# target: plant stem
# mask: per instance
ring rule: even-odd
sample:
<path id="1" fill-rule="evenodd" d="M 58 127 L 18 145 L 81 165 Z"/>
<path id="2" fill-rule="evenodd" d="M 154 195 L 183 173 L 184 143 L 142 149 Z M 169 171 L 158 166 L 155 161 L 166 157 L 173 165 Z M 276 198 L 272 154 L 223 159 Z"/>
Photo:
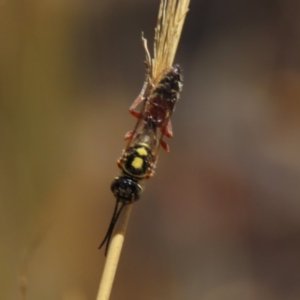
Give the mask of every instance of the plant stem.
<path id="1" fill-rule="evenodd" d="M 127 204 L 123 209 L 122 213 L 110 243 L 106 260 L 99 287 L 98 294 L 96 300 L 108 300 L 110 296 L 111 291 L 118 263 L 122 248 L 125 236 L 125 234 L 129 219 L 132 208 L 132 204 Z"/>

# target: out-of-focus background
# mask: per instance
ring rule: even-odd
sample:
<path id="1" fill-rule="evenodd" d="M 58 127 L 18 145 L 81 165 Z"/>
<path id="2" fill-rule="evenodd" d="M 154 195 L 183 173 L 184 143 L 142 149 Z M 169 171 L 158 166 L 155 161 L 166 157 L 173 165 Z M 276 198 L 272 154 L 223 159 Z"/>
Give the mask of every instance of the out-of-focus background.
<path id="1" fill-rule="evenodd" d="M 134 205 L 111 299 L 176 300 L 186 299 L 217 300 L 300 300 L 300 79 L 300 2 L 290 0 L 192 0 L 176 59 L 184 71 L 184 90 L 173 119 L 174 138 L 169 141 L 171 154 L 161 151 L 156 175 L 146 185 L 142 199 Z M 31 300 L 95 300 L 104 261 L 104 253 L 97 248 L 106 231 L 115 202 L 110 190 L 111 181 L 119 172 L 115 162 L 124 146 L 123 135 L 134 126 L 135 120 L 128 112 L 128 108 L 141 89 L 144 77 L 144 52 L 140 40 L 141 30 L 152 44 L 159 2 L 150 0 L 54 1 L 15 1 L 1 0 L 0 6 L 0 299 L 19 299 L 22 289 Z"/>

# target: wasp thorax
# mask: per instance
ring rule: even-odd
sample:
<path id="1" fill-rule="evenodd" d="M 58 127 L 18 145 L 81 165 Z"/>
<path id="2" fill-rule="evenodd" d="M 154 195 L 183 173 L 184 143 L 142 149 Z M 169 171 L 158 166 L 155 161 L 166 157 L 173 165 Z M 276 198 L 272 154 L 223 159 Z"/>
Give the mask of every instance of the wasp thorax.
<path id="1" fill-rule="evenodd" d="M 147 176 L 149 172 L 149 168 L 151 168 L 152 164 L 153 157 L 150 151 L 146 145 L 136 145 L 136 146 L 129 148 L 124 156 L 123 169 L 124 172 L 131 176 L 139 179 L 147 177 Z"/>

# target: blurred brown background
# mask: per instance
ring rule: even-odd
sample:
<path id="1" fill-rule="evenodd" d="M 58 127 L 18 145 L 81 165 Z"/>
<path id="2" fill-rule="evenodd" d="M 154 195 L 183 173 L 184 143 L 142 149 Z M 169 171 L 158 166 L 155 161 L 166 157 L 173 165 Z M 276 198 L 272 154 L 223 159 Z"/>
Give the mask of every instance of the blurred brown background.
<path id="1" fill-rule="evenodd" d="M 134 207 L 111 299 L 176 300 L 186 299 L 217 300 L 293 300 L 300 299 L 300 101 L 300 2 L 290 0 L 192 0 L 176 59 L 184 71 L 184 90 L 173 119 L 174 139 L 170 141 L 171 154 L 161 152 L 156 176 L 147 182 L 143 197 Z M 139 36 L 143 29 L 151 46 L 159 1 L 121 1 L 45 0 L 17 1 L 0 0 L 0 9 L 0 299 L 20 299 L 21 285 L 27 289 L 27 299 L 38 300 L 95 300 L 104 261 L 103 251 L 96 250 L 107 229 L 115 201 L 109 189 L 112 180 L 119 172 L 115 162 L 124 146 L 123 135 L 134 126 L 135 119 L 129 115 L 128 108 L 139 92 L 144 78 L 144 55 Z"/>

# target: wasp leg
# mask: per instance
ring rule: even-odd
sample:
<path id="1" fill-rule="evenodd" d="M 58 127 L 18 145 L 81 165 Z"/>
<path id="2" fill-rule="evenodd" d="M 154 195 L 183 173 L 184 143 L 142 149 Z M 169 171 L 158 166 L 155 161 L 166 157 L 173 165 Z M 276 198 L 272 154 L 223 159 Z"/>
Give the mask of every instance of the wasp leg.
<path id="1" fill-rule="evenodd" d="M 133 136 L 135 132 L 136 131 L 130 131 L 126 133 L 124 137 L 124 140 L 128 141 L 131 140 L 131 139 Z"/>
<path id="2" fill-rule="evenodd" d="M 161 139 L 160 142 L 161 147 L 167 152 L 170 152 L 170 148 L 168 144 L 164 141 Z"/>
<path id="3" fill-rule="evenodd" d="M 173 133 L 171 121 L 169 120 L 166 126 L 167 127 L 162 128 L 161 130 L 163 134 L 169 138 L 172 138 L 173 137 Z"/>
<path id="4" fill-rule="evenodd" d="M 121 169 L 122 169 L 122 165 L 123 161 L 122 156 L 121 158 L 117 160 L 117 166 Z"/>
<path id="5" fill-rule="evenodd" d="M 133 116 L 139 119 L 140 119 L 144 116 L 139 112 L 134 109 L 144 100 L 144 99 L 142 95 L 140 94 L 135 100 L 131 106 L 130 105 L 129 111 Z"/>
<path id="6" fill-rule="evenodd" d="M 146 177 L 146 179 L 148 179 L 152 178 L 155 172 L 154 171 L 154 167 L 150 167 L 152 168 L 149 168 L 148 173 Z"/>

